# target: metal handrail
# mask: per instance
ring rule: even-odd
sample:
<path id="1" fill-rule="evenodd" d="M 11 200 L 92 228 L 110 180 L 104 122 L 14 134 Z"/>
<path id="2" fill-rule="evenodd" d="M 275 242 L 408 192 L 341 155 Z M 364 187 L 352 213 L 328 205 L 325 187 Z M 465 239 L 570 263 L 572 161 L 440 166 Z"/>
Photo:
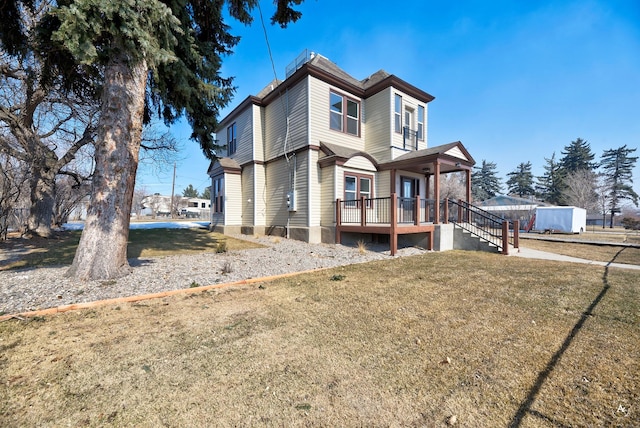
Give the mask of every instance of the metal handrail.
<path id="1" fill-rule="evenodd" d="M 405 126 L 403 129 L 403 145 L 404 149 L 418 150 L 418 131 L 410 129 L 409 127 Z"/>
<path id="2" fill-rule="evenodd" d="M 448 204 L 458 209 L 449 209 L 449 215 L 447 220 L 466 230 L 472 234 L 496 246 L 500 252 L 506 253 L 505 242 L 509 245 L 517 247 L 517 230 L 514 230 L 514 234 L 509 234 L 509 222 L 501 217 L 461 200 L 457 200 L 448 199 Z"/>

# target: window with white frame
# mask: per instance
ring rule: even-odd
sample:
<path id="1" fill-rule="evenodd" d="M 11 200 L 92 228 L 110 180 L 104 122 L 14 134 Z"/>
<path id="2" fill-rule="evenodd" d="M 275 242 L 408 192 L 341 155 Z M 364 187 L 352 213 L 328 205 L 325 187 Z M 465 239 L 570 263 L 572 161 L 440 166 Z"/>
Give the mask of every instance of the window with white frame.
<path id="1" fill-rule="evenodd" d="M 330 129 L 357 136 L 360 134 L 360 103 L 352 99 L 334 92 L 330 92 Z"/>
<path id="2" fill-rule="evenodd" d="M 418 106 L 418 120 L 417 137 L 420 141 L 425 139 L 424 131 L 425 127 L 425 107 L 423 106 Z"/>
<path id="3" fill-rule="evenodd" d="M 346 202 L 345 207 L 358 207 L 357 201 L 364 197 L 367 201 L 367 206 L 371 206 L 371 200 L 373 193 L 372 188 L 373 176 L 351 173 L 345 173 L 345 178 L 344 197 Z"/>
<path id="4" fill-rule="evenodd" d="M 400 95 L 396 94 L 395 95 L 394 110 L 395 132 L 398 133 L 402 133 L 402 98 Z"/>
<path id="5" fill-rule="evenodd" d="M 228 156 L 232 155 L 236 153 L 237 147 L 237 128 L 235 122 L 227 128 L 227 154 Z"/>
<path id="6" fill-rule="evenodd" d="M 212 187 L 213 209 L 213 213 L 223 213 L 224 207 L 224 179 L 222 175 L 213 179 Z"/>

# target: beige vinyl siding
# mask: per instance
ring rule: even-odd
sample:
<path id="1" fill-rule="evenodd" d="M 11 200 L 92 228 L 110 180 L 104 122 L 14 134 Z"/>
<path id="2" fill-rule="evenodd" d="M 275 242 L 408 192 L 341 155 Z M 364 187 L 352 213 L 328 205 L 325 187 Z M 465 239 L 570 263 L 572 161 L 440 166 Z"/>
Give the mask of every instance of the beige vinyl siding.
<path id="1" fill-rule="evenodd" d="M 264 109 L 256 105 L 252 105 L 253 135 L 253 142 L 252 146 L 253 150 L 253 155 L 252 159 L 260 161 L 264 161 L 264 130 L 263 119 L 264 121 L 263 113 Z"/>
<path id="2" fill-rule="evenodd" d="M 454 147 L 445 153 L 451 156 L 465 160 L 469 160 L 468 159 L 460 149 L 459 147 Z"/>
<path id="3" fill-rule="evenodd" d="M 224 179 L 224 191 L 225 199 L 224 212 L 225 226 L 236 225 L 238 226 L 242 224 L 242 193 L 236 190 L 241 188 L 241 175 L 237 174 L 225 174 Z"/>
<path id="4" fill-rule="evenodd" d="M 386 170 L 378 173 L 375 178 L 376 188 L 374 189 L 375 193 L 375 197 L 386 197 L 390 196 L 390 192 L 391 188 L 390 179 L 391 176 L 390 171 Z"/>
<path id="5" fill-rule="evenodd" d="M 309 151 L 305 151 L 297 154 L 296 156 L 290 159 L 291 168 L 296 168 L 295 187 L 297 195 L 297 211 L 290 214 L 290 225 L 303 227 L 308 226 L 309 214 L 309 199 L 310 195 L 309 182 L 309 163 L 308 159 L 309 155 Z"/>
<path id="6" fill-rule="evenodd" d="M 307 202 L 308 206 L 307 210 L 309 215 L 308 224 L 311 227 L 321 225 L 321 185 L 322 171 L 318 164 L 319 151 L 315 150 L 311 150 L 307 152 L 308 178 L 308 198 Z"/>
<path id="7" fill-rule="evenodd" d="M 393 122 L 393 112 L 394 92 L 389 88 L 375 94 L 367 99 L 365 105 L 366 116 L 364 126 L 366 130 L 366 151 L 372 154 L 375 158 L 381 162 L 390 161 L 391 159 L 389 147 L 393 132 L 392 126 Z"/>
<path id="8" fill-rule="evenodd" d="M 309 141 L 313 144 L 317 144 L 321 141 L 324 141 L 355 149 L 364 151 L 365 147 L 364 142 L 366 137 L 365 128 L 362 124 L 362 116 L 364 103 L 360 102 L 360 128 L 361 136 L 359 137 L 330 129 L 330 94 L 332 87 L 328 84 L 313 77 L 309 77 L 309 92 L 310 96 L 309 111 L 310 120 L 309 125 Z M 341 90 L 335 90 L 336 93 L 348 96 L 357 101 L 361 101 L 361 99 Z"/>
<path id="9" fill-rule="evenodd" d="M 401 119 L 404 127 L 404 113 L 408 107 L 413 110 L 413 124 L 411 124 L 411 130 L 417 130 L 418 108 L 419 105 L 425 107 L 425 120 L 424 127 L 425 139 L 418 141 L 418 150 L 420 150 L 428 148 L 427 140 L 428 130 L 428 112 L 427 105 L 408 95 L 393 88 L 390 89 L 390 103 L 394 102 L 395 93 L 402 96 L 402 115 Z M 408 152 L 408 150 L 403 150 L 403 135 L 400 133 L 396 133 L 394 129 L 391 129 L 392 141 L 392 145 L 395 149 L 391 151 L 392 159 Z M 390 116 L 393 120 L 394 109 L 393 111 L 393 104 L 390 105 Z"/>
<path id="10" fill-rule="evenodd" d="M 309 182 L 309 150 L 291 156 L 288 163 L 285 158 L 267 163 L 266 174 L 267 189 L 266 208 L 266 225 L 285 226 L 288 220 L 291 227 L 308 227 L 309 213 L 309 194 L 308 190 Z M 296 172 L 295 181 L 297 211 L 293 212 L 288 211 L 286 203 L 286 194 L 292 190 L 293 183 L 289 183 L 289 174 L 295 167 Z"/>
<path id="11" fill-rule="evenodd" d="M 285 152 L 290 153 L 297 149 L 308 145 L 307 131 L 308 126 L 307 88 L 306 79 L 300 82 L 293 87 L 283 92 L 280 97 L 272 102 L 266 107 L 265 116 L 265 131 L 266 145 L 265 160 L 270 160 L 282 156 Z M 289 118 L 289 129 L 287 133 L 287 113 Z"/>
<path id="12" fill-rule="evenodd" d="M 242 196 L 241 202 L 242 206 L 242 226 L 249 226 L 254 225 L 254 205 L 255 201 L 253 197 L 254 193 L 254 164 L 247 164 L 242 170 L 241 181 L 242 179 L 242 186 L 241 190 Z"/>
<path id="13" fill-rule="evenodd" d="M 266 181 L 267 185 L 266 198 L 266 226 L 286 226 L 287 222 L 288 214 L 286 203 L 286 195 L 289 190 L 289 167 L 285 159 L 283 158 L 276 161 L 269 162 L 266 167 Z"/>
<path id="14" fill-rule="evenodd" d="M 332 165 L 321 169 L 321 226 L 331 226 L 335 225 L 335 202 L 338 197 L 343 198 L 337 195 L 336 184 L 336 175 L 340 168 L 334 165 Z"/>
<path id="15" fill-rule="evenodd" d="M 228 144 L 227 137 L 227 128 L 235 122 L 237 131 L 237 148 L 236 153 L 228 157 L 235 159 L 240 164 L 246 163 L 252 159 L 253 155 L 253 142 L 254 138 L 253 127 L 254 123 L 253 116 L 253 108 L 247 108 L 240 113 L 233 119 L 229 121 L 222 131 L 224 135 L 225 144 Z M 224 156 L 227 156 L 228 151 L 224 150 Z"/>
<path id="16" fill-rule="evenodd" d="M 267 197 L 265 166 L 261 164 L 255 164 L 254 167 L 254 193 L 253 197 L 254 203 L 254 224 L 257 226 L 264 226 L 266 219 L 266 207 Z"/>
<path id="17" fill-rule="evenodd" d="M 376 172 L 376 167 L 372 164 L 370 160 L 362 156 L 355 156 L 348 160 L 344 165 L 345 168 L 350 168 L 357 169 L 370 172 Z"/>

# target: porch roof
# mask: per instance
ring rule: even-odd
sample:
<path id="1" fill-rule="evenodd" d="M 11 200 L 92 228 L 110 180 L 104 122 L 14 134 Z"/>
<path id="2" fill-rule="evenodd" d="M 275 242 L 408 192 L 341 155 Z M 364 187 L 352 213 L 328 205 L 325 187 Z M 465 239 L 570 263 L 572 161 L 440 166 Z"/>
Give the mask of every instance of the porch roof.
<path id="1" fill-rule="evenodd" d="M 389 162 L 380 165 L 380 169 L 386 170 L 393 169 L 401 169 L 426 174 L 435 173 L 435 163 L 440 164 L 440 173 L 446 173 L 469 170 L 475 165 L 475 161 L 460 141 L 450 143 L 421 150 L 412 151 L 401 156 Z"/>
<path id="2" fill-rule="evenodd" d="M 230 158 L 226 157 L 223 157 L 211 162 L 207 172 L 209 176 L 213 176 L 219 174 L 223 172 L 228 173 L 240 173 L 242 169 L 235 159 Z"/>

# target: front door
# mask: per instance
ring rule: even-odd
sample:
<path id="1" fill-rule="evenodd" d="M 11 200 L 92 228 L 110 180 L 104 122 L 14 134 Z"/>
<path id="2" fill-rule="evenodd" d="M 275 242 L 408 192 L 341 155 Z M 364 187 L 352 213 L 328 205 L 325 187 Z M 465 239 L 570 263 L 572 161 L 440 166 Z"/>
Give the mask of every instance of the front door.
<path id="1" fill-rule="evenodd" d="M 401 185 L 400 204 L 401 208 L 400 213 L 400 222 L 414 222 L 415 204 L 415 198 L 419 193 L 419 180 L 411 177 L 401 177 Z"/>

